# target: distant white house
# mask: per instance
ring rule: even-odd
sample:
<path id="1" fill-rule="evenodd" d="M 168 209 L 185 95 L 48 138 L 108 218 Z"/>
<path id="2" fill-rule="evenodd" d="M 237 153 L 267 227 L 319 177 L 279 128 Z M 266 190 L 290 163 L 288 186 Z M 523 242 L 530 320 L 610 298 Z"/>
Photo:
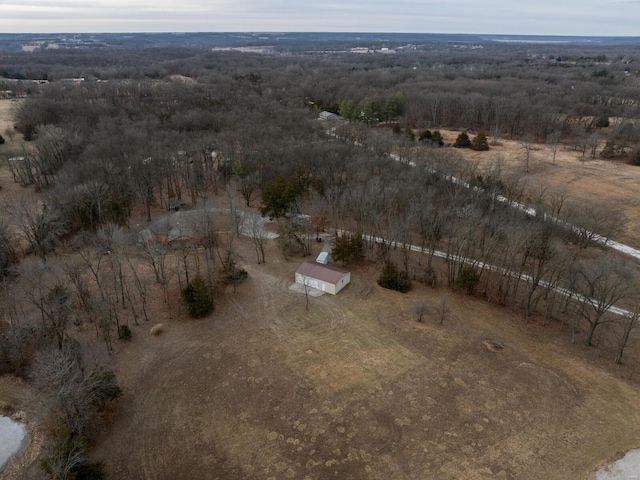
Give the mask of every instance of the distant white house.
<path id="1" fill-rule="evenodd" d="M 332 120 L 339 120 L 340 118 L 337 114 L 330 112 L 326 111 L 322 111 L 319 115 L 319 120 L 325 120 L 323 121 Z"/>
<path id="2" fill-rule="evenodd" d="M 331 265 L 327 265 L 316 262 L 305 262 L 299 267 L 295 273 L 295 282 L 301 285 L 306 285 L 312 288 L 335 295 L 347 285 L 350 283 L 350 272 L 341 268 Z"/>

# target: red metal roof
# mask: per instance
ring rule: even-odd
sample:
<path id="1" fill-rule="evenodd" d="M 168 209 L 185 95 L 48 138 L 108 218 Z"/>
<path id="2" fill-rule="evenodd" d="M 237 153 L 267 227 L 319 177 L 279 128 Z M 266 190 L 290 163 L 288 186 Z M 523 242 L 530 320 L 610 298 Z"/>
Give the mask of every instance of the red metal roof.
<path id="1" fill-rule="evenodd" d="M 348 273 L 348 271 L 335 266 L 326 265 L 315 262 L 304 262 L 295 272 L 299 274 L 326 282 L 336 284 L 345 273 Z"/>

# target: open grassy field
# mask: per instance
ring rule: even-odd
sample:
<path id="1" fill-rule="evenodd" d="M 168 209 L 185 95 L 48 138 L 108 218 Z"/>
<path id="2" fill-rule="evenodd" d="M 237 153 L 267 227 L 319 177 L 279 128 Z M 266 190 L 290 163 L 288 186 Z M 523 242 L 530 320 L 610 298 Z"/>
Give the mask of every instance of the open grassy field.
<path id="1" fill-rule="evenodd" d="M 22 191 L 21 187 L 13 181 L 9 170 L 6 165 L 6 159 L 15 156 L 20 155 L 24 146 L 26 145 L 21 134 L 16 131 L 12 141 L 4 131 L 8 129 L 13 130 L 13 124 L 14 110 L 20 100 L 0 99 L 0 134 L 5 139 L 5 143 L 0 145 L 0 188 L 2 193 L 0 195 L 0 201 L 4 201 L 6 196 L 12 193 Z"/>
<path id="2" fill-rule="evenodd" d="M 8 100 L 2 99 L 0 102 L 0 132 L 4 137 L 4 132 L 6 128 L 13 128 L 12 121 L 13 115 L 11 111 L 11 108 L 14 103 L 12 100 Z"/>
<path id="3" fill-rule="evenodd" d="M 614 239 L 640 249 L 640 196 L 637 189 L 640 184 L 640 168 L 617 160 L 606 160 L 598 156 L 592 160 L 588 151 L 584 158 L 581 152 L 559 145 L 554 163 L 552 153 L 547 146 L 540 144 L 534 145 L 530 156 L 529 173 L 525 172 L 522 144 L 517 140 L 500 139 L 499 144 L 484 152 L 475 152 L 467 149 L 457 150 L 470 160 L 477 162 L 482 170 L 494 166 L 499 162 L 502 175 L 518 177 L 520 182 L 532 192 L 540 192 L 544 190 L 550 193 L 565 193 L 568 201 L 578 203 L 587 201 L 602 205 L 608 205 L 624 213 L 628 221 L 624 234 Z M 453 144 L 459 132 L 447 130 L 442 130 L 443 138 L 447 144 Z"/>
<path id="4" fill-rule="evenodd" d="M 5 148 L 13 143 L 14 146 L 23 144 L 22 135 L 16 132 L 13 141 L 4 134 L 7 129 L 13 130 L 13 119 L 14 113 L 13 111 L 20 100 L 6 99 L 0 99 L 0 135 L 2 135 L 8 145 L 1 148 Z"/>
<path id="5" fill-rule="evenodd" d="M 640 396 L 637 386 L 628 383 L 609 363 L 590 355 L 593 350 L 571 344 L 552 327 L 527 326 L 509 312 L 465 296 L 448 296 L 448 315 L 442 326 L 434 311 L 443 293 L 419 286 L 406 296 L 377 287 L 374 273 L 362 268 L 352 272 L 352 284 L 337 296 L 310 297 L 310 310 L 306 312 L 304 295 L 288 289 L 299 260 L 284 261 L 272 246 L 265 266 L 248 263 L 249 279 L 235 294 L 228 292 L 208 319 L 172 321 L 159 338 L 138 327 L 131 343 L 122 346 L 116 357 L 117 375 L 124 392 L 113 427 L 97 443 L 95 458 L 106 458 L 110 478 L 313 479 L 479 479 L 483 478 L 582 479 L 606 457 L 640 444 Z M 424 323 L 415 322 L 412 312 L 415 304 L 424 301 L 433 308 Z M 505 347 L 500 352 L 489 351 L 484 341 L 494 341 Z"/>

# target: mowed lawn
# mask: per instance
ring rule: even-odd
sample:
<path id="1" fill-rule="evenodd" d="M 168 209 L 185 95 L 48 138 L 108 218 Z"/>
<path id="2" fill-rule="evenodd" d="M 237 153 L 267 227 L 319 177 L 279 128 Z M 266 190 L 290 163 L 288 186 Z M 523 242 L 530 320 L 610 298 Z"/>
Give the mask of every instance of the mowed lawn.
<path id="1" fill-rule="evenodd" d="M 215 313 L 203 320 L 173 320 L 159 337 L 150 336 L 148 324 L 135 328 L 132 342 L 120 345 L 116 358 L 118 378 L 124 391 L 111 429 L 97 442 L 94 457 L 106 459 L 109 478 L 304 479 L 582 479 L 602 461 L 622 450 L 640 446 L 640 397 L 636 386 L 626 382 L 614 368 L 598 368 L 592 358 L 557 332 L 557 326 L 528 326 L 510 312 L 466 296 L 447 295 L 448 314 L 442 326 L 434 311 L 444 292 L 418 286 L 407 295 L 381 289 L 365 267 L 352 271 L 352 284 L 337 296 L 310 297 L 308 312 L 304 294 L 288 290 L 300 259 L 284 260 L 272 246 L 265 265 L 248 264 L 249 280 L 219 300 Z M 413 316 L 414 305 L 423 301 L 433 308 L 421 324 Z M 487 349 L 487 339 L 504 347 L 498 352 Z"/>

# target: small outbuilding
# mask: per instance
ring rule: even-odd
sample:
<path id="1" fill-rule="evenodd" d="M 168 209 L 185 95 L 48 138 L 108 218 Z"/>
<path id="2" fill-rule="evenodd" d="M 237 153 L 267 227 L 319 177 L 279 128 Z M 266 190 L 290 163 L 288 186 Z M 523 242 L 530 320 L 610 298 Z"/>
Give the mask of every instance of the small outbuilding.
<path id="1" fill-rule="evenodd" d="M 350 272 L 341 268 L 331 265 L 322 264 L 317 262 L 305 262 L 296 270 L 295 277 L 296 283 L 302 285 L 306 285 L 312 288 L 335 295 L 347 285 L 350 283 Z"/>
<path id="2" fill-rule="evenodd" d="M 340 118 L 337 114 L 330 112 L 326 111 L 322 111 L 319 115 L 319 120 L 326 121 L 335 121 L 340 119 Z"/>
<path id="3" fill-rule="evenodd" d="M 321 251 L 316 259 L 316 263 L 327 265 L 329 264 L 329 252 L 327 251 Z"/>

